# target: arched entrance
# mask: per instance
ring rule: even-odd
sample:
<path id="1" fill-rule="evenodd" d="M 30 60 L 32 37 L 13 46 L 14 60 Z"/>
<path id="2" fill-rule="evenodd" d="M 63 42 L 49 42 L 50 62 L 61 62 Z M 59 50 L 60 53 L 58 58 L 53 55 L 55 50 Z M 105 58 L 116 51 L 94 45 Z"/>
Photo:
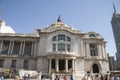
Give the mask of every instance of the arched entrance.
<path id="1" fill-rule="evenodd" d="M 97 64 L 93 64 L 92 69 L 93 67 L 93 73 L 99 73 L 99 68 Z"/>

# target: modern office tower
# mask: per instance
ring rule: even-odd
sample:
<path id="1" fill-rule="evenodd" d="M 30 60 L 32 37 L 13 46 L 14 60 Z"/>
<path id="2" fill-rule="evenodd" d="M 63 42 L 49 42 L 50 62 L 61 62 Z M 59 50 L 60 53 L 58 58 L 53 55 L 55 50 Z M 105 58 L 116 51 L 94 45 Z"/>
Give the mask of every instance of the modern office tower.
<path id="1" fill-rule="evenodd" d="M 112 18 L 111 25 L 112 23 L 112 28 L 114 36 L 116 47 L 117 51 L 116 56 L 117 61 L 117 65 L 120 65 L 120 12 L 117 11 L 114 4 L 113 3 L 114 12 Z"/>

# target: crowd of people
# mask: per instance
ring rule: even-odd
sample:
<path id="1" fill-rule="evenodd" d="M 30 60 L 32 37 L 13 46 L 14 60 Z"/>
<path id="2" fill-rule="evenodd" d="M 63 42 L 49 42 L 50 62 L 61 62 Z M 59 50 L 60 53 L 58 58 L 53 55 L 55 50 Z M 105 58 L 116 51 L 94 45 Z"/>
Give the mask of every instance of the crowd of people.
<path id="1" fill-rule="evenodd" d="M 120 80 L 120 74 L 113 74 L 115 73 L 105 74 L 104 75 L 100 73 L 98 74 L 93 75 L 95 76 L 84 76 L 82 80 Z"/>
<path id="2" fill-rule="evenodd" d="M 108 74 L 96 73 L 96 74 L 90 75 L 90 74 L 89 75 L 87 74 L 83 76 L 81 79 L 79 79 L 79 80 L 120 80 L 120 73 L 107 73 Z M 49 77 L 50 80 L 76 80 L 76 77 L 72 75 L 69 74 L 67 75 L 67 74 L 62 75 L 62 74 L 53 74 L 53 76 Z M 44 76 L 44 74 L 41 73 L 41 72 L 38 72 L 36 78 L 35 79 L 37 79 L 37 80 L 44 80 L 47 79 L 46 76 Z M 22 80 L 30 80 L 31 78 L 30 78 L 30 74 L 26 74 L 26 72 L 23 77 Z M 2 75 L 0 75 L 0 80 L 4 80 L 4 77 Z M 20 80 L 19 78 L 18 80 Z M 17 80 L 17 79 L 16 79 Z M 78 79 L 77 80 L 78 80 Z"/>
<path id="3" fill-rule="evenodd" d="M 64 77 L 64 80 L 74 80 L 73 76 L 71 74 L 69 78 L 66 74 Z M 55 80 L 60 80 L 60 77 L 57 75 L 56 74 Z"/>
<path id="4" fill-rule="evenodd" d="M 79 80 L 120 80 L 120 74 L 111 73 L 109 74 L 105 74 L 97 73 L 92 76 L 90 75 L 84 75 L 82 79 Z M 60 78 L 57 74 L 55 78 L 56 79 L 50 79 L 53 80 L 75 80 L 73 76 L 71 75 L 69 76 L 65 75 L 64 78 L 61 79 L 61 76 Z"/>

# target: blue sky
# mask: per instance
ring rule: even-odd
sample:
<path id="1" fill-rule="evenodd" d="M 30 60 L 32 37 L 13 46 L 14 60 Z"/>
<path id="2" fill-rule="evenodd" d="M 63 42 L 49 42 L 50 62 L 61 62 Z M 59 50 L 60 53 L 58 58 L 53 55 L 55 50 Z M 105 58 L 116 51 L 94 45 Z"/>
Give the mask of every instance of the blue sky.
<path id="1" fill-rule="evenodd" d="M 120 2 L 119 0 L 0 0 L 0 19 L 6 21 L 7 25 L 10 25 L 16 32 L 17 33 L 33 33 L 35 28 L 45 28 L 45 27 L 50 25 L 55 22 L 57 20 L 59 13 L 61 16 L 62 21 L 68 25 L 80 30 L 85 33 L 90 31 L 94 31 L 100 34 L 104 37 L 107 42 L 106 49 L 107 53 L 110 53 L 110 55 L 114 55 L 116 51 L 116 49 L 113 34 L 111 24 L 111 20 L 113 12 L 113 10 L 112 1 L 115 3 L 117 10 L 120 10 Z"/>

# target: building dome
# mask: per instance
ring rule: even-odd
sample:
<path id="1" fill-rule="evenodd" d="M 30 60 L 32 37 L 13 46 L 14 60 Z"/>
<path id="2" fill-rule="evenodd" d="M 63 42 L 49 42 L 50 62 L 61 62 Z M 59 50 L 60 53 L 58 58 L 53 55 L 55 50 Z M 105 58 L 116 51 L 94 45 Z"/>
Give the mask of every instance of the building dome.
<path id="1" fill-rule="evenodd" d="M 57 22 L 54 23 L 50 26 L 55 27 L 60 27 L 58 26 L 64 27 L 68 27 L 68 25 L 67 25 L 63 22 L 62 21 L 60 17 L 60 14 L 57 21 Z"/>
<path id="2" fill-rule="evenodd" d="M 54 23 L 50 26 L 58 27 L 59 26 L 64 27 L 68 27 L 68 25 L 67 25 L 63 22 L 56 22 Z"/>
<path id="3" fill-rule="evenodd" d="M 15 31 L 9 26 L 7 26 L 5 21 L 1 20 L 0 21 L 0 33 L 15 33 Z"/>

